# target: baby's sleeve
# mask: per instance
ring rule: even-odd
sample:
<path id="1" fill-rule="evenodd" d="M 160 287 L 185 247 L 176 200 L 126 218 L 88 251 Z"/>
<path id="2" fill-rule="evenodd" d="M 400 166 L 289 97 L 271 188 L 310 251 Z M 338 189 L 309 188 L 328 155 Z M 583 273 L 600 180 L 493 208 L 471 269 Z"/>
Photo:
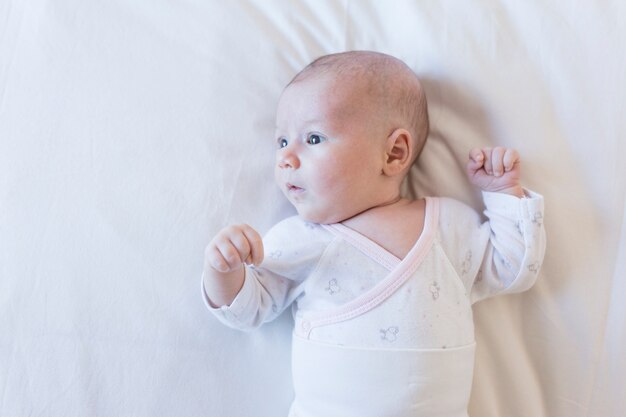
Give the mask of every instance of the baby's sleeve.
<path id="1" fill-rule="evenodd" d="M 521 292 L 527 290 L 535 283 L 545 252 L 546 241 L 543 223 L 544 213 L 543 196 L 526 189 L 526 197 L 520 198 L 501 193 L 484 192 L 483 197 L 487 222 L 483 222 L 479 215 L 471 208 L 453 200 L 448 200 L 442 207 L 442 218 L 440 222 L 443 246 L 449 259 L 463 283 L 473 303 L 498 294 Z"/>
<path id="2" fill-rule="evenodd" d="M 258 267 L 246 265 L 244 283 L 238 294 L 230 305 L 215 308 L 211 306 L 202 284 L 202 295 L 207 307 L 221 322 L 230 327 L 241 330 L 251 330 L 276 318 L 303 293 L 306 279 L 316 266 L 331 237 L 329 233 L 318 225 L 305 222 L 295 215 L 277 224 L 263 238 L 265 258 L 262 264 Z"/>

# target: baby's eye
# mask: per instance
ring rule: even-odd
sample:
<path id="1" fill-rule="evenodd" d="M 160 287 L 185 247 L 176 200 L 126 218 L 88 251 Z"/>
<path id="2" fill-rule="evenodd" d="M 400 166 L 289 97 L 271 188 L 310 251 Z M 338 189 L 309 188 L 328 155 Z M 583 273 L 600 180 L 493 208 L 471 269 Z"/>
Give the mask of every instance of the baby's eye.
<path id="1" fill-rule="evenodd" d="M 324 136 L 317 134 L 310 134 L 307 138 L 307 143 L 312 145 L 316 145 L 322 142 L 326 139 Z"/>
<path id="2" fill-rule="evenodd" d="M 287 139 L 283 138 L 280 138 L 277 140 L 279 148 L 283 148 L 287 146 L 288 144 L 288 143 Z"/>

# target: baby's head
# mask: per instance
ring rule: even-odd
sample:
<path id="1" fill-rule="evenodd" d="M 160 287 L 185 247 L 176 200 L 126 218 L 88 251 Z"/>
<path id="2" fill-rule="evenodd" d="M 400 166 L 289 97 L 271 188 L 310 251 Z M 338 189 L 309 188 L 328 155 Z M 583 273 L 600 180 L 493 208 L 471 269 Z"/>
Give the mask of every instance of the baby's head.
<path id="1" fill-rule="evenodd" d="M 425 95 L 417 77 L 402 61 L 385 54 L 361 51 L 355 51 L 324 56 L 314 61 L 297 74 L 285 89 L 279 101 L 276 124 L 277 152 L 276 181 L 303 218 L 316 223 L 330 223 L 342 221 L 373 207 L 387 204 L 399 196 L 400 184 L 425 143 L 428 132 L 428 120 Z"/>
<path id="2" fill-rule="evenodd" d="M 294 84 L 319 77 L 327 77 L 331 79 L 330 93 L 337 94 L 339 88 L 351 94 L 345 99 L 352 100 L 343 104 L 352 107 L 351 117 L 364 120 L 375 117 L 379 123 L 391 126 L 407 128 L 413 136 L 417 158 L 428 136 L 429 126 L 426 97 L 418 77 L 404 62 L 390 55 L 371 51 L 351 51 L 341 53 L 326 55 L 314 60 L 295 76 L 285 89 Z"/>

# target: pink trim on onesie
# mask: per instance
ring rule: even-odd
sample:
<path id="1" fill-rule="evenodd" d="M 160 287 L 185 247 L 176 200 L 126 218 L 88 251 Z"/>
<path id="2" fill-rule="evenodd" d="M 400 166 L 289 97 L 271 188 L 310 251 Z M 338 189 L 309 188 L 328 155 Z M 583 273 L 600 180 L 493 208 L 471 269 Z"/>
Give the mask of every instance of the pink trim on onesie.
<path id="1" fill-rule="evenodd" d="M 314 328 L 351 319 L 369 311 L 383 302 L 411 277 L 419 266 L 431 247 L 435 236 L 439 219 L 439 202 L 437 198 L 426 197 L 424 227 L 420 236 L 405 258 L 401 260 L 368 238 L 342 224 L 333 224 L 323 226 L 328 230 L 347 241 L 367 256 L 392 272 L 373 288 L 355 299 L 339 307 L 328 311 L 307 315 L 303 317 L 309 324 L 307 334 Z"/>

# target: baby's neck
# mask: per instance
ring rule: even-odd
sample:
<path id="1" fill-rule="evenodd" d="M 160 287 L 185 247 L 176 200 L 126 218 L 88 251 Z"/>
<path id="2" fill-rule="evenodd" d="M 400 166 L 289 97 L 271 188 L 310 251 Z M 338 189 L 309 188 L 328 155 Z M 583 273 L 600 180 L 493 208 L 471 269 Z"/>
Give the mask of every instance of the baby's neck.
<path id="1" fill-rule="evenodd" d="M 344 225 L 358 232 L 378 244 L 397 257 L 403 259 L 421 235 L 424 223 L 425 205 L 425 199 L 411 200 L 403 198 L 397 198 L 390 202 L 373 207 L 343 222 Z"/>

